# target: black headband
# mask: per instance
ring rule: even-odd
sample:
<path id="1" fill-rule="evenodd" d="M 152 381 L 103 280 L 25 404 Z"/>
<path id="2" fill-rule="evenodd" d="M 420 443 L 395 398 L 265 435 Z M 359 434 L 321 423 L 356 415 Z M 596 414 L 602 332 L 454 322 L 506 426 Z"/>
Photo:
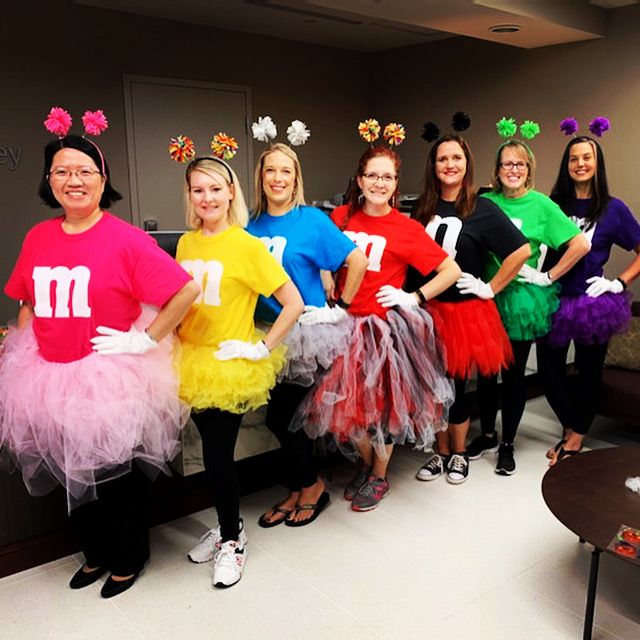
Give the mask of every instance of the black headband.
<path id="1" fill-rule="evenodd" d="M 216 162 L 224 166 L 228 173 L 229 179 L 230 184 L 234 184 L 232 172 L 230 166 L 226 162 L 221 159 L 214 156 L 201 156 L 197 157 L 191 161 L 188 168 L 192 167 L 196 163 L 203 160 L 211 160 Z"/>

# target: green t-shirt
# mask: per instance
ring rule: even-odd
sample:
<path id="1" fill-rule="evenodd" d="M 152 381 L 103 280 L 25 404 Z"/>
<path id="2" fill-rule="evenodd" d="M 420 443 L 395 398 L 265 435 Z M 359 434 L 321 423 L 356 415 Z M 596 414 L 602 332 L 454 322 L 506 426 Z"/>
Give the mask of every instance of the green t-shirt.
<path id="1" fill-rule="evenodd" d="M 495 203 L 524 235 L 529 240 L 532 256 L 527 260 L 527 264 L 534 268 L 540 269 L 544 260 L 547 246 L 557 249 L 569 240 L 580 233 L 580 229 L 564 213 L 557 204 L 543 194 L 534 190 L 530 190 L 523 196 L 516 198 L 507 198 L 501 193 L 488 192 L 482 195 Z M 487 268 L 487 280 L 491 279 L 498 270 L 503 261 L 492 253 Z"/>

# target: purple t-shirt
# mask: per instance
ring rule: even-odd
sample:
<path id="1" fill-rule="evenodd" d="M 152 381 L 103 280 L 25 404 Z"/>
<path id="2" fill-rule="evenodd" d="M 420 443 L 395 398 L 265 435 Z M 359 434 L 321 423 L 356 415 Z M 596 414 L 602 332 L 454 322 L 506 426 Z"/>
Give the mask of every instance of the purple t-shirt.
<path id="1" fill-rule="evenodd" d="M 640 245 L 640 225 L 625 203 L 616 198 L 612 198 L 604 212 L 594 226 L 587 230 L 583 229 L 586 224 L 585 215 L 589 207 L 590 199 L 579 199 L 573 198 L 568 213 L 580 229 L 584 231 L 591 244 L 591 250 L 566 274 L 559 281 L 562 287 L 562 296 L 577 296 L 585 293 L 588 286 L 586 280 L 594 276 L 602 276 L 604 266 L 609 258 L 612 246 L 617 245 L 629 251 Z M 551 265 L 558 261 L 552 259 Z"/>

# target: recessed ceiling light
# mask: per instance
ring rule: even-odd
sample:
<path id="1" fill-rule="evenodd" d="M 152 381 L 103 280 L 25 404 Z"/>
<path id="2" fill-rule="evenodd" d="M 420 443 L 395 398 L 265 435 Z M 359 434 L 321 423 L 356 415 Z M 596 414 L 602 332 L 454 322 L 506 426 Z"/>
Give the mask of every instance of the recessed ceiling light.
<path id="1" fill-rule="evenodd" d="M 502 34 L 503 33 L 514 33 L 518 32 L 523 28 L 519 25 L 511 24 L 502 24 L 498 25 L 490 26 L 489 30 L 494 33 Z"/>

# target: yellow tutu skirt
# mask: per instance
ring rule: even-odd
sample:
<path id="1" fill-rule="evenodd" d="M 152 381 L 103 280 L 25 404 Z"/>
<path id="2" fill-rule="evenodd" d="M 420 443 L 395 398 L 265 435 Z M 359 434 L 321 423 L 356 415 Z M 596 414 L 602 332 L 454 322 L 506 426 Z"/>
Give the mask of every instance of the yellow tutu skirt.
<path id="1" fill-rule="evenodd" d="M 279 346 L 272 351 L 269 358 L 257 361 L 238 359 L 223 361 L 217 360 L 214 356 L 215 348 L 208 346 L 199 346 L 184 342 L 180 369 L 180 398 L 191 406 L 195 411 L 214 408 L 234 413 L 243 414 L 268 403 L 270 390 L 275 385 L 277 377 L 286 362 L 284 346 Z M 255 334 L 254 340 L 261 340 L 262 334 Z"/>

